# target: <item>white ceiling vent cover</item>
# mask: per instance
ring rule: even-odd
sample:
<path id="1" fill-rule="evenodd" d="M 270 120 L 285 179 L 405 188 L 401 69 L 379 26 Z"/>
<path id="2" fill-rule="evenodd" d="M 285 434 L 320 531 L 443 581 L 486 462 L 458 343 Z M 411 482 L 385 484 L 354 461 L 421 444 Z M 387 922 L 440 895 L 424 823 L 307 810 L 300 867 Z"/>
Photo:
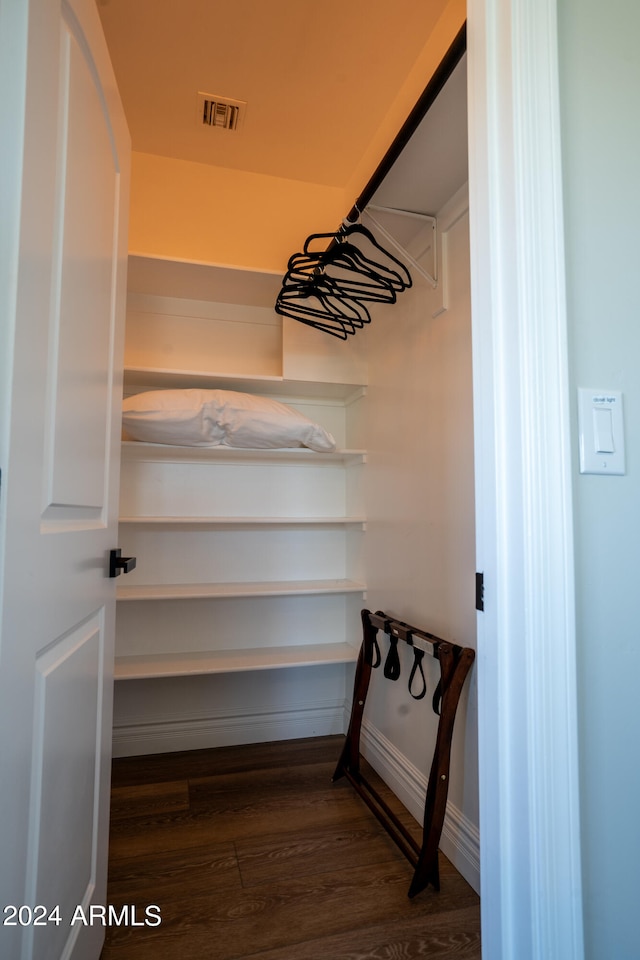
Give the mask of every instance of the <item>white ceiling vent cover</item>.
<path id="1" fill-rule="evenodd" d="M 200 92 L 198 92 L 198 124 L 204 127 L 221 129 L 233 131 L 238 131 L 242 124 L 247 106 L 246 102 Z"/>

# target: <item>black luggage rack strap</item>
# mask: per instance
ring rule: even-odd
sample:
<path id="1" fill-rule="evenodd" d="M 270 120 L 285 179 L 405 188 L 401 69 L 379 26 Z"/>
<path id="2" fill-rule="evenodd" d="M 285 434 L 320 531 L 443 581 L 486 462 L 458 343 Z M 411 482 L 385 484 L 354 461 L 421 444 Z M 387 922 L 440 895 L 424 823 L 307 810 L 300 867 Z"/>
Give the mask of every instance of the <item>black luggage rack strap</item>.
<path id="1" fill-rule="evenodd" d="M 378 611 L 374 614 L 365 609 L 362 613 L 363 637 L 356 668 L 351 718 L 344 746 L 332 780 L 345 776 L 366 803 L 414 868 L 414 874 L 408 894 L 411 898 L 431 884 L 439 891 L 438 849 L 445 815 L 448 790 L 451 746 L 456 711 L 464 683 L 475 657 L 474 649 L 456 645 Z M 425 802 L 422 844 L 418 843 L 360 771 L 360 738 L 363 715 L 373 667 L 380 663 L 377 635 L 380 630 L 396 640 L 401 640 L 438 660 L 440 665 L 440 678 L 433 700 L 434 712 L 440 713 Z"/>

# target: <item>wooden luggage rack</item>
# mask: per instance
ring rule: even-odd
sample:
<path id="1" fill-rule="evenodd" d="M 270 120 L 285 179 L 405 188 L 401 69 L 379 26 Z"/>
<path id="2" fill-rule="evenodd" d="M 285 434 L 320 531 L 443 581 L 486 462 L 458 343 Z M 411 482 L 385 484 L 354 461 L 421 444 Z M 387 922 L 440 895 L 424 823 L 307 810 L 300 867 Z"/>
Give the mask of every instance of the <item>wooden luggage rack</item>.
<path id="1" fill-rule="evenodd" d="M 407 895 L 411 898 L 431 884 L 439 891 L 438 849 L 445 814 L 448 789 L 451 744 L 456 711 L 463 685 L 475 656 L 474 649 L 456 645 L 390 617 L 380 611 L 374 614 L 365 609 L 362 613 L 363 637 L 356 668 L 351 718 L 344 746 L 332 780 L 345 776 L 365 802 L 416 870 Z M 397 645 L 400 640 L 413 647 L 415 659 L 409 682 L 409 690 L 415 699 L 422 699 L 427 692 L 421 662 L 425 652 L 440 662 L 440 679 L 433 695 L 433 709 L 439 716 L 435 747 L 429 777 L 425 803 L 422 845 L 417 842 L 360 771 L 360 738 L 363 715 L 372 669 L 380 665 L 381 657 L 377 638 L 378 630 L 389 636 L 390 645 L 384 668 L 385 677 L 397 679 L 400 669 Z M 412 687 L 417 674 L 420 678 L 418 692 L 414 693 Z"/>

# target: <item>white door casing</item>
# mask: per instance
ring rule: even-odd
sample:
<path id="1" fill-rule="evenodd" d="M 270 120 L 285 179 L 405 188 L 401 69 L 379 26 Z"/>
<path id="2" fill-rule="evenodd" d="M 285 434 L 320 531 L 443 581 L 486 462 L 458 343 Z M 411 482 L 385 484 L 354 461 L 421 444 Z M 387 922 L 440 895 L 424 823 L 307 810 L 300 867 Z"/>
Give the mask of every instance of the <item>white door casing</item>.
<path id="1" fill-rule="evenodd" d="M 485 610 L 478 615 L 478 661 L 481 885 L 483 956 L 493 960 L 578 960 L 584 956 L 581 883 L 569 402 L 557 47 L 556 0 L 468 0 L 469 163 L 476 488 L 477 563 L 485 575 Z"/>
<path id="2" fill-rule="evenodd" d="M 2 228 L 3 263 L 6 356 L 0 412 L 2 426 L 0 508 L 2 560 L 2 616 L 0 638 L 0 910 L 0 954 L 10 960 L 38 958 L 98 958 L 105 931 L 100 924 L 71 923 L 76 908 L 105 903 L 115 600 L 115 581 L 108 578 L 108 553 L 116 544 L 130 142 L 95 5 L 91 0 L 9 0 L 0 13 L 0 52 L 11 50 L 10 96 L 3 109 L 15 139 L 4 147 L 10 176 L 1 184 L 2 208 L 11 214 Z M 29 910 L 42 904 L 52 921 L 7 925 L 11 905 Z"/>

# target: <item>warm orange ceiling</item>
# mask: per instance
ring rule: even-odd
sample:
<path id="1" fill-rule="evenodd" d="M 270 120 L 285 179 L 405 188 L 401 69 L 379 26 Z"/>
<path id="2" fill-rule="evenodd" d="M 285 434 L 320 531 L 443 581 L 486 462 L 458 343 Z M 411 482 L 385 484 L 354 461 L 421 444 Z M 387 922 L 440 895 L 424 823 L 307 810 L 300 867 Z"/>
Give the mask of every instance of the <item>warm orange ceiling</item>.
<path id="1" fill-rule="evenodd" d="M 224 4 L 210 0 L 99 0 L 99 8 L 131 133 L 134 151 L 333 187 L 346 187 L 375 136 L 449 0 L 324 0 L 320 4 L 289 0 L 232 0 Z M 197 121 L 197 95 L 199 91 L 248 102 L 246 116 L 240 133 L 202 128 Z"/>

